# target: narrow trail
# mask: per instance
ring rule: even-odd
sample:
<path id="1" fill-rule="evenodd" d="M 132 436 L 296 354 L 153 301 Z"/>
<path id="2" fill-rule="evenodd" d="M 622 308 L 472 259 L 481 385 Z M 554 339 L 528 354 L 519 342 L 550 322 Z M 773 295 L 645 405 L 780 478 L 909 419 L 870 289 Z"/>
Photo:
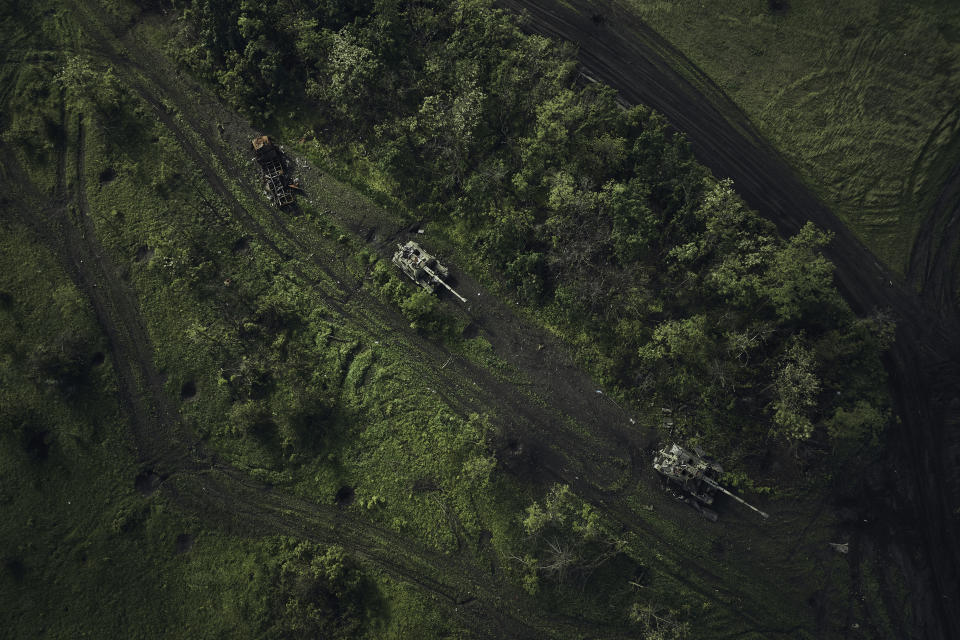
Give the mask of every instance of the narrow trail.
<path id="1" fill-rule="evenodd" d="M 960 176 L 960 161 L 956 157 L 956 151 L 960 146 L 960 127 L 956 126 L 960 113 L 960 105 L 956 105 L 945 114 L 934 128 L 915 162 L 910 175 L 904 186 L 901 207 L 930 208 L 919 229 L 912 245 L 906 277 L 912 287 L 921 294 L 927 304 L 945 315 L 956 315 L 960 310 L 957 306 L 957 257 L 960 252 Z M 950 166 L 949 172 L 934 175 L 945 176 L 937 196 L 932 202 L 916 195 L 916 178 L 925 166 Z M 949 142 L 942 145 L 939 152 L 931 157 L 927 157 L 935 140 L 951 129 L 956 129 Z"/>
<path id="2" fill-rule="evenodd" d="M 871 501 L 878 502 L 878 517 L 890 521 L 892 527 L 912 529 L 923 554 L 900 553 L 896 556 L 910 565 L 902 567 L 915 596 L 913 607 L 921 633 L 930 638 L 960 638 L 960 622 L 950 605 L 960 601 L 960 549 L 956 544 L 958 523 L 952 511 L 960 502 L 960 433 L 956 428 L 960 411 L 955 392 L 960 385 L 960 324 L 955 314 L 930 304 L 899 282 L 805 186 L 778 153 L 758 135 L 743 112 L 695 66 L 654 31 L 614 0 L 576 0 L 563 4 L 519 0 L 497 0 L 501 7 L 523 13 L 525 29 L 579 44 L 579 57 L 585 73 L 616 88 L 628 103 L 644 103 L 656 109 L 687 136 L 698 159 L 718 176 L 730 176 L 745 202 L 775 223 L 783 235 L 793 234 L 808 220 L 835 234 L 825 253 L 837 266 L 835 276 L 839 288 L 858 314 L 891 311 L 897 323 L 896 341 L 887 359 L 894 399 L 903 423 L 889 432 L 889 468 L 878 471 L 871 485 L 883 487 Z M 936 289 L 952 288 L 949 243 L 945 246 L 931 268 L 943 282 Z M 955 234 L 955 208 L 946 226 Z M 948 298 L 942 293 L 934 296 L 935 305 Z M 950 203 L 950 196 L 937 202 Z"/>
<path id="3" fill-rule="evenodd" d="M 954 166 L 919 231 L 911 251 L 908 275 L 908 280 L 920 293 L 925 302 L 943 316 L 954 319 L 958 313 L 956 296 L 958 261 L 960 254 L 960 163 Z"/>

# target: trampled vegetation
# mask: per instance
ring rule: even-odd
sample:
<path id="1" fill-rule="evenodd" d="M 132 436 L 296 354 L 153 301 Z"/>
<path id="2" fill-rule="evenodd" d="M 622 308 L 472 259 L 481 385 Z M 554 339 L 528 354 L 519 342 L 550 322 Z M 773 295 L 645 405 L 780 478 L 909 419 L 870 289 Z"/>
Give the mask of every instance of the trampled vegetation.
<path id="1" fill-rule="evenodd" d="M 39 24 L 17 4 L 2 14 L 5 40 L 25 57 L 4 65 L 3 170 L 1 312 L 3 501 L 15 515 L 0 527 L 6 563 L 0 593 L 19 593 L 7 622 L 25 635 L 40 627 L 65 638 L 78 629 L 108 635 L 133 619 L 193 636 L 416 637 L 640 635 L 673 638 L 825 629 L 803 605 L 804 590 L 824 592 L 824 610 L 840 610 L 850 578 L 835 556 L 782 554 L 785 538 L 839 466 L 868 460 L 891 416 L 879 359 L 891 331 L 884 317 L 856 318 L 832 286 L 832 266 L 818 252 L 827 237 L 812 226 L 785 240 L 695 162 L 683 139 L 643 106 L 623 111 L 607 87 L 580 88 L 570 49 L 520 31 L 516 20 L 484 2 L 246 3 L 199 1 L 51 5 Z M 679 524 L 697 518 L 641 476 L 647 458 L 617 456 L 611 434 L 587 432 L 581 415 L 563 415 L 530 379 L 542 374 L 511 363 L 503 334 L 535 351 L 551 351 L 544 329 L 563 341 L 625 416 L 634 415 L 630 442 L 668 438 L 703 444 L 728 464 L 730 484 L 757 485 L 800 502 L 755 547 L 739 532 L 705 552 L 702 537 Z M 390 242 L 414 221 L 452 261 L 473 293 L 509 300 L 514 326 L 476 328 L 470 310 L 414 290 L 389 264 Z M 278 212 L 265 203 L 247 159 L 251 128 L 173 71 L 168 56 L 260 127 L 284 140 L 308 190 L 295 212 Z M 134 570 L 139 589 L 117 594 L 115 613 L 98 619 L 85 595 L 77 609 L 58 605 Z M 748 553 L 801 577 L 771 600 L 772 577 Z M 810 525 L 807 544 L 822 549 L 833 524 Z M 233 512 L 236 523 L 192 506 L 210 483 L 211 512 Z M 236 484 L 237 493 L 216 493 L 220 474 Z M 43 584 L 56 573 L 64 587 L 44 596 Z M 258 486 L 254 502 L 223 498 Z M 357 231 L 371 227 L 389 236 L 384 244 Z M 177 404 L 177 418 L 166 422 L 164 403 Z"/>

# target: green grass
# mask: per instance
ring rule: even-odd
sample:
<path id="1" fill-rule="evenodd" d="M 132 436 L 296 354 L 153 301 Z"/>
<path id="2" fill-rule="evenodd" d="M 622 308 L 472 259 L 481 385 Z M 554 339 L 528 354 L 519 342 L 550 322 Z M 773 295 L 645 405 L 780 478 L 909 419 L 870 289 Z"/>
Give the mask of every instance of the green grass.
<path id="1" fill-rule="evenodd" d="M 52 256 L 23 227 L 0 226 L 0 288 L 7 302 L 0 312 L 0 499 L 5 517 L 0 522 L 0 595 L 4 602 L 4 634 L 17 638 L 152 637 L 167 632 L 175 612 L 195 622 L 202 616 L 181 604 L 187 596 L 180 581 L 186 559 L 175 552 L 176 535 L 199 531 L 198 523 L 173 512 L 159 495 L 144 497 L 133 490 L 138 467 L 130 452 L 125 418 L 115 400 L 116 383 L 109 357 L 91 368 L 88 383 L 67 393 L 58 380 L 45 378 L 32 364 L 39 352 L 56 353 L 69 330 L 78 334 L 87 357 L 104 348 L 88 305 Z"/>
<path id="2" fill-rule="evenodd" d="M 622 0 L 624 4 L 664 36 L 706 74 L 747 114 L 757 128 L 794 166 L 823 199 L 888 266 L 903 274 L 920 223 L 932 204 L 947 170 L 959 160 L 960 109 L 960 7 L 950 2 L 893 4 L 879 0 L 789 2 L 789 10 L 773 14 L 766 0 L 721 0 L 705 3 Z"/>

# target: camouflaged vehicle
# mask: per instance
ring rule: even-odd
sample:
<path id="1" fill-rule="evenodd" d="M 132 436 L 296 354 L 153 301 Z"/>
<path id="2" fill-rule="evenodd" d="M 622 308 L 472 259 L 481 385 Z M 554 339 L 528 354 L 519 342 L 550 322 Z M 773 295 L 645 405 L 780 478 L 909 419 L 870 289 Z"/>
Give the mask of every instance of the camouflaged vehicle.
<path id="1" fill-rule="evenodd" d="M 397 245 L 398 249 L 391 261 L 412 280 L 427 291 L 435 292 L 438 285 L 445 288 L 462 302 L 466 302 L 466 298 L 462 296 L 446 283 L 445 279 L 449 276 L 449 270 L 433 256 L 425 251 L 415 241 L 409 241 L 404 245 Z"/>
<path id="2" fill-rule="evenodd" d="M 708 507 L 712 505 L 717 492 L 723 493 L 767 518 L 768 514 L 754 507 L 721 486 L 718 480 L 724 471 L 719 463 L 707 459 L 700 447 L 694 447 L 692 452 L 674 443 L 661 449 L 654 458 L 653 467 L 674 487 L 683 491 L 679 497 L 696 509 L 703 516 L 712 521 L 716 521 L 719 515 Z"/>

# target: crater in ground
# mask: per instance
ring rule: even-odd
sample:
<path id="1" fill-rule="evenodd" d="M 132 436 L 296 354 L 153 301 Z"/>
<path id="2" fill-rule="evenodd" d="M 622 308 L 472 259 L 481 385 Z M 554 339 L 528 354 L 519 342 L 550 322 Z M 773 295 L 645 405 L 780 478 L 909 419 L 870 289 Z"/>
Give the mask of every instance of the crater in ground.
<path id="1" fill-rule="evenodd" d="M 100 172 L 99 177 L 99 183 L 102 185 L 106 184 L 116 179 L 117 174 L 113 167 L 108 167 Z"/>
<path id="2" fill-rule="evenodd" d="M 250 243 L 249 238 L 245 237 L 241 237 L 234 242 L 231 248 L 232 253 L 237 254 L 244 253 L 248 251 L 250 247 Z"/>
<path id="3" fill-rule="evenodd" d="M 350 486 L 343 486 L 335 493 L 335 503 L 339 506 L 347 506 L 353 503 L 355 499 L 355 489 Z"/>
<path id="4" fill-rule="evenodd" d="M 154 250 L 149 247 L 142 245 L 136 249 L 135 256 L 135 260 L 138 262 L 144 262 L 150 260 L 154 254 Z"/>
<path id="5" fill-rule="evenodd" d="M 135 489 L 144 496 L 147 497 L 155 493 L 162 483 L 163 478 L 151 470 L 145 470 L 136 476 L 134 483 Z"/>
<path id="6" fill-rule="evenodd" d="M 181 533 L 176 536 L 174 543 L 175 551 L 176 554 L 182 554 L 188 552 L 193 547 L 195 540 L 194 535 L 189 533 Z"/>
<path id="7" fill-rule="evenodd" d="M 189 381 L 184 382 L 181 388 L 180 393 L 181 400 L 187 401 L 196 397 L 197 391 L 196 383 L 192 380 L 187 380 Z"/>

